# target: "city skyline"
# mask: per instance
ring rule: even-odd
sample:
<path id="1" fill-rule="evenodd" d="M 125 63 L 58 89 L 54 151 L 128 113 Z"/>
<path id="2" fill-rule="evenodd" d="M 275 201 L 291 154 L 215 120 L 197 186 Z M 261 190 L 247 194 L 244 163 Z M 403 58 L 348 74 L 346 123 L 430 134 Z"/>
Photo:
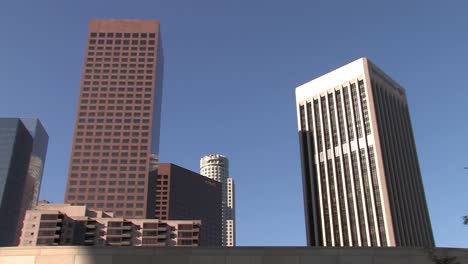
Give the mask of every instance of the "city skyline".
<path id="1" fill-rule="evenodd" d="M 313 10 L 323 10 L 312 17 L 304 10 L 311 10 L 307 3 L 272 5 L 262 14 L 262 5 L 255 3 L 246 11 L 242 3 L 230 5 L 200 3 L 200 7 L 189 5 L 183 8 L 167 3 L 149 5 L 114 5 L 98 4 L 100 12 L 85 9 L 87 3 L 59 4 L 48 10 L 34 4 L 41 12 L 32 13 L 12 3 L 1 11 L 5 26 L 15 15 L 25 19 L 11 28 L 2 26 L 1 30 L 11 36 L 2 43 L 2 55 L 5 59 L 0 64 L 3 73 L 0 84 L 10 95 L 0 97 L 0 112 L 4 116 L 38 116 L 50 133 L 50 145 L 40 198 L 57 202 L 62 201 L 76 103 L 80 67 L 88 20 L 93 17 L 134 17 L 157 18 L 163 21 L 167 64 L 165 82 L 172 89 L 165 89 L 163 111 L 160 160 L 176 163 L 193 171 L 198 169 L 198 158 L 208 153 L 223 153 L 236 163 L 231 170 L 236 177 L 237 189 L 238 245 L 305 245 L 297 135 L 294 128 L 294 86 L 362 56 L 368 56 L 407 88 L 416 142 L 437 245 L 465 246 L 466 229 L 461 224 L 461 216 L 465 214 L 462 195 L 466 180 L 466 154 L 463 150 L 467 126 L 463 121 L 465 91 L 459 88 L 459 76 L 467 70 L 461 56 L 467 40 L 461 27 L 467 19 L 457 13 L 465 8 L 449 8 L 434 2 L 427 3 L 423 12 L 418 14 L 419 19 L 406 16 L 406 10 L 419 11 L 416 5 L 399 2 L 385 7 L 395 12 L 379 17 L 379 7 L 362 5 L 373 19 L 358 17 L 346 22 L 340 17 L 336 23 L 329 23 L 329 17 L 346 14 L 349 4 L 338 7 L 321 4 Z M 292 225 L 290 237 L 280 237 L 278 232 L 268 232 L 277 223 Z M 336 37 L 341 35 L 355 43 L 346 47 L 339 44 Z M 286 211 L 279 216 L 272 214 L 279 205 Z M 31 78 L 22 78 L 23 69 L 32 74 Z M 267 234 L 253 240 L 248 234 Z M 266 224 L 260 216 L 273 219 Z M 440 138 L 447 138 L 447 144 L 440 144 Z M 282 10 L 289 19 L 280 19 Z M 234 22 L 239 13 L 245 18 Z M 434 23 L 433 18 L 447 18 Z M 30 38 L 34 39 L 36 45 L 30 45 Z M 338 26 L 339 20 L 344 26 L 343 30 Z M 274 197 L 281 192 L 283 199 Z M 376 20 L 379 24 L 365 24 Z"/>

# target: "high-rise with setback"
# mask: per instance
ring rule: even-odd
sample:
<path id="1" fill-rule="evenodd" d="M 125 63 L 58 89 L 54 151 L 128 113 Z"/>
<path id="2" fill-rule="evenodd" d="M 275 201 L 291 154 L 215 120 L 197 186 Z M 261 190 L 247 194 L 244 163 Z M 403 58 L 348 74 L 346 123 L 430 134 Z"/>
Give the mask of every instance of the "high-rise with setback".
<path id="1" fill-rule="evenodd" d="M 96 19 L 90 21 L 81 85 L 65 198 L 65 202 L 74 205 L 85 205 L 91 209 L 113 212 L 116 217 L 139 218 L 152 218 L 154 214 L 154 202 L 148 202 L 148 197 L 154 196 L 149 187 L 150 155 L 158 155 L 162 92 L 163 58 L 159 21 L 154 20 Z"/>
<path id="2" fill-rule="evenodd" d="M 302 166 L 302 172 L 307 239 L 309 246 L 343 246 L 366 247 L 408 246 L 430 247 L 434 245 L 433 237 L 414 140 L 406 94 L 402 87 L 366 58 L 362 58 L 296 88 L 296 102 Z"/>

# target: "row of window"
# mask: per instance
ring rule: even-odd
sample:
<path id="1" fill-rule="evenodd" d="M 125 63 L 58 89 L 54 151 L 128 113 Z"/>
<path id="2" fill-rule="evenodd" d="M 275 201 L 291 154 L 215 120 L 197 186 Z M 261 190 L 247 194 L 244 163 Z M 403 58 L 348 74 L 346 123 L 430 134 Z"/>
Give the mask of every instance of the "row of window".
<path id="1" fill-rule="evenodd" d="M 83 111 L 89 110 L 95 110 L 99 107 L 99 110 L 106 110 L 106 107 L 102 105 L 103 106 L 98 106 L 92 105 L 88 107 L 87 105 L 84 105 L 79 107 L 83 112 L 78 113 L 81 117 L 87 115 L 84 113 L 86 113 L 90 116 L 114 116 L 114 115 L 119 117 L 123 116 L 128 117 L 132 116 L 137 117 L 141 116 L 142 113 L 144 117 L 146 117 L 150 116 L 150 112 L 142 112 L 144 113 L 138 112 L 114 112 L 115 110 L 120 111 L 123 111 L 125 108 L 125 111 L 132 111 L 134 107 L 130 106 L 122 107 L 116 106 L 118 107 L 112 106 L 112 109 L 107 109 L 110 110 L 114 110 L 113 112 L 97 112 L 97 113 L 94 111 L 86 112 Z M 147 111 L 151 109 L 149 106 L 145 106 L 143 109 Z M 135 106 L 135 108 L 138 107 L 137 111 L 141 111 L 141 106 Z"/>
<path id="2" fill-rule="evenodd" d="M 93 180 L 86 180 L 80 179 L 82 180 L 71 180 L 70 182 L 70 186 L 78 185 L 82 186 L 86 185 L 90 185 L 92 186 L 98 184 L 101 186 L 106 184 L 111 185 L 116 185 L 123 186 L 121 185 L 128 186 L 135 186 L 133 185 L 143 186 L 145 183 L 145 181 L 125 180 L 118 180 L 120 181 L 114 180 L 99 180 L 101 181 Z"/>
<path id="3" fill-rule="evenodd" d="M 142 87 L 133 88 L 133 87 L 107 87 L 91 87 L 85 86 L 81 89 L 84 91 L 89 91 L 114 92 L 118 91 L 119 92 L 126 92 L 131 93 L 131 94 L 136 96 L 141 94 L 142 92 L 149 93 L 153 90 L 152 89 L 151 87 L 147 87 L 143 89 Z"/>
<path id="4" fill-rule="evenodd" d="M 97 157 L 101 157 L 99 156 L 106 157 L 129 157 L 127 156 L 134 157 L 147 157 L 147 153 L 145 152 L 129 152 L 131 153 L 125 152 L 111 152 L 107 151 L 103 152 L 85 152 L 75 151 L 73 154 L 74 157 L 92 157 L 90 156 Z M 92 148 L 94 150 L 102 150 L 100 149 L 107 150 L 121 150 L 119 149 L 125 150 L 129 150 L 129 146 L 112 146 L 105 145 L 101 147 L 100 145 L 93 145 Z M 82 145 L 75 145 L 75 150 L 79 150 L 83 148 L 86 150 L 91 150 L 91 146 L 89 145 L 84 145 L 82 148 Z M 138 146 L 131 146 L 132 150 L 138 150 Z"/>
<path id="5" fill-rule="evenodd" d="M 94 173 L 71 173 L 71 178 L 98 178 L 104 178 L 102 179 L 111 178 L 117 178 L 117 177 L 121 179 L 125 178 L 132 179 L 138 178 L 139 179 L 144 179 L 147 175 L 142 173 L 138 174 L 132 173 L 125 174 L 127 173 L 119 173 L 118 175 L 114 173 L 106 174 L 108 173 L 98 173 L 100 174 Z M 98 190 L 99 192 L 103 192 L 106 190 L 104 189 L 99 188 Z M 143 189 L 140 190 L 143 191 Z M 119 191 L 121 190 L 120 188 Z"/>
<path id="6" fill-rule="evenodd" d="M 89 57 L 85 60 L 88 62 L 153 62 L 156 60 L 153 58 L 141 57 L 137 59 L 138 58 L 133 57 L 129 58 L 103 57 Z"/>
<path id="7" fill-rule="evenodd" d="M 132 69 L 126 70 L 128 69 L 122 69 L 118 70 L 116 69 L 112 69 L 112 70 L 107 68 L 103 69 L 97 68 L 86 68 L 85 71 L 85 73 L 91 73 L 93 72 L 98 74 L 101 73 L 110 74 L 108 73 L 115 74 L 153 74 L 153 70 L 152 69 L 148 69 L 144 70 L 142 69 L 134 70 L 136 69 Z"/>
<path id="8" fill-rule="evenodd" d="M 72 166 L 71 170 L 74 171 L 97 171 L 95 170 L 104 171 L 146 171 L 146 166 L 139 166 L 141 167 L 133 166 L 118 166 L 120 167 L 114 166 L 109 166 L 111 167 L 105 166 Z M 77 184 L 74 182 L 73 182 L 73 183 Z M 70 184 L 73 185 L 75 184 Z"/>
<path id="9" fill-rule="evenodd" d="M 138 40 L 131 40 L 123 39 L 125 40 L 117 39 L 90 39 L 88 43 L 90 44 L 88 45 L 96 45 L 94 44 L 103 45 L 105 44 L 108 45 L 155 45 L 157 41 L 153 40 L 144 40 L 146 39 Z"/>
<path id="10" fill-rule="evenodd" d="M 145 139 L 131 138 L 133 139 L 127 138 L 112 138 L 114 139 L 108 138 L 76 138 L 74 143 L 99 143 L 97 144 L 103 143 L 107 143 L 126 144 L 133 144 L 148 143 L 148 139 L 144 138 Z M 142 150 L 146 150 L 148 148 L 139 148 Z"/>
<path id="11" fill-rule="evenodd" d="M 112 160 L 106 159 L 72 159 L 72 163 L 75 164 L 90 164 L 88 163 L 97 164 L 110 164 L 108 163 L 115 164 L 146 164 L 148 160 L 144 159 L 139 160 L 133 159 L 110 159 Z"/>
<path id="12" fill-rule="evenodd" d="M 82 78 L 86 80 L 95 79 L 93 80 L 102 79 L 107 79 L 118 80 L 116 79 L 123 80 L 127 79 L 132 80 L 151 80 L 153 79 L 152 75 L 127 75 L 119 74 L 121 75 L 111 75 L 106 74 L 102 75 L 86 75 Z"/>
<path id="13" fill-rule="evenodd" d="M 112 137 L 110 136 L 118 137 L 122 136 L 125 137 L 137 137 L 141 136 L 142 137 L 148 137 L 150 133 L 146 132 L 141 132 L 143 133 L 137 132 L 117 132 L 119 131 L 113 132 L 102 132 L 98 131 L 96 132 L 90 131 L 86 131 L 86 133 L 82 131 L 79 131 L 75 134 L 78 136 L 99 136 Z M 87 115 L 93 116 L 91 112 Z"/>
<path id="14" fill-rule="evenodd" d="M 143 98 L 148 99 L 152 98 L 152 95 L 150 93 L 144 94 L 143 93 L 139 94 L 135 94 L 131 93 L 127 94 L 123 94 L 109 93 L 110 94 L 103 93 L 97 94 L 99 93 L 83 93 L 81 98 L 99 98 L 103 99 L 108 97 L 111 98 L 127 98 L 131 99 L 135 97 L 139 100 L 134 102 L 140 104 L 142 103 L 141 99 Z M 106 103 L 105 99 L 98 102 L 101 103 Z M 134 103 L 131 101 L 125 101 L 131 104 L 132 103 Z M 120 102 L 123 103 L 123 101 Z M 110 99 L 113 100 L 115 99 Z"/>
<path id="15" fill-rule="evenodd" d="M 103 138 L 76 138 L 74 143 L 99 143 L 97 144 L 104 143 L 112 143 L 121 144 L 119 143 L 128 144 L 133 144 L 148 143 L 148 139 L 144 138 L 143 139 L 135 138 L 130 139 L 128 138 L 112 138 L 114 139 L 107 138 L 101 139 Z M 78 149 L 80 148 L 76 148 L 74 149 Z"/>
<path id="16" fill-rule="evenodd" d="M 114 126 L 108 125 L 105 126 L 101 125 L 93 126 L 95 125 L 88 125 L 86 126 L 82 125 L 78 125 L 77 128 L 79 130 L 85 129 L 90 130 L 90 129 L 103 130 L 103 129 L 108 130 L 133 130 L 133 131 L 141 129 L 142 130 L 149 130 L 149 126 L 132 126 L 134 127 L 128 126 L 124 126 L 118 125 Z M 113 110 L 113 109 L 108 107 L 108 110 Z M 135 110 L 138 110 L 137 107 L 135 107 Z M 92 110 L 92 106 L 90 106 L 91 111 Z"/>
<path id="17" fill-rule="evenodd" d="M 108 51 L 112 50 L 121 51 L 119 50 L 129 51 L 127 50 L 135 51 L 139 50 L 140 51 L 154 51 L 156 47 L 152 46 L 94 46 L 90 45 L 89 47 L 88 45 L 88 50 L 93 50 L 91 51 L 98 50 L 104 50 Z"/>
<path id="18" fill-rule="evenodd" d="M 139 208 L 141 208 L 136 205 L 142 205 L 140 204 L 135 204 L 132 202 L 128 202 L 131 201 L 143 201 L 145 197 L 141 196 L 137 196 L 125 195 L 127 196 L 120 195 L 114 196 L 116 195 L 109 195 L 105 196 L 101 195 L 96 196 L 94 195 L 69 195 L 68 194 L 67 199 L 71 201 L 76 200 L 81 201 L 79 200 L 96 201 L 126 201 L 126 207 L 129 208 L 135 208 L 133 207 Z M 110 207 L 107 204 L 106 205 L 106 207 Z"/>
<path id="19" fill-rule="evenodd" d="M 105 37 L 110 38 L 131 38 L 129 37 L 136 38 L 154 38 L 156 37 L 156 33 L 148 33 L 150 32 L 144 33 L 130 33 L 112 32 L 91 32 L 90 35 L 91 38 L 95 38 L 97 37 L 101 38 Z"/>
<path id="20" fill-rule="evenodd" d="M 97 85 L 108 86 L 106 85 L 117 86 L 152 86 L 153 83 L 151 82 L 139 82 L 127 81 L 129 82 L 123 81 L 116 82 L 114 81 L 110 82 L 104 81 L 98 82 L 100 81 L 83 81 L 83 85 Z"/>
<path id="21" fill-rule="evenodd" d="M 92 195 L 86 195 L 88 196 L 80 195 L 76 195 L 78 196 L 72 195 L 68 195 L 68 200 L 84 200 L 91 201 L 95 200 L 102 201 L 104 200 L 111 201 L 115 200 L 120 201 L 132 201 L 136 200 L 139 201 L 143 201 L 145 196 L 117 195 L 118 196 L 110 195 L 106 196 L 102 195 L 96 195 L 98 196 Z M 127 208 L 133 208 L 135 204 L 131 203 L 127 203 Z"/>
<path id="22" fill-rule="evenodd" d="M 151 100 L 127 100 L 116 100 L 112 99 L 106 100 L 102 99 L 102 100 L 91 99 L 91 100 L 86 99 L 82 99 L 80 102 L 81 105 L 88 104 L 120 104 L 118 105 L 125 104 L 127 105 L 132 104 L 139 104 L 137 105 L 146 104 L 150 104 L 152 103 Z"/>
<path id="23" fill-rule="evenodd" d="M 102 68 L 103 72 L 108 69 L 110 68 L 113 70 L 112 68 L 136 68 L 136 67 L 141 68 L 148 68 L 145 70 L 152 70 L 154 66 L 154 64 L 141 64 L 143 63 L 138 64 L 134 63 L 132 64 L 122 63 L 124 64 L 114 63 L 113 64 L 107 63 L 103 63 L 105 64 L 99 63 L 86 63 L 85 66 L 85 70 L 91 68 L 96 71 L 96 68 Z M 129 72 L 133 70 L 131 69 L 127 71 Z M 111 71 L 111 73 L 115 73 L 113 72 Z M 90 60 L 93 61 L 93 59 Z"/>
<path id="24" fill-rule="evenodd" d="M 85 131 L 87 132 L 79 131 L 75 134 L 78 136 L 103 136 L 108 137 L 112 136 L 118 137 L 122 136 L 126 137 L 130 136 L 131 133 L 132 137 L 137 137 L 141 135 L 143 137 L 148 137 L 149 132 L 135 132 L 129 133 L 131 132 L 126 132 L 120 133 L 122 132 L 117 131 L 113 133 L 112 132 L 90 131 Z M 104 117 L 105 114 L 108 118 L 103 122 L 110 123 L 122 123 L 122 119 L 118 118 L 124 116 L 124 112 L 110 112 L 106 113 L 102 112 L 98 113 L 94 112 L 80 112 L 79 115 L 80 118 L 85 117 L 92 117 L 92 118 L 96 116 L 96 114 L 100 117 Z M 140 119 L 141 113 L 133 112 L 134 117 L 131 121 L 123 123 L 132 123 L 136 124 L 143 123 L 149 123 L 144 119 Z M 132 112 L 128 113 L 125 113 L 125 117 L 132 117 Z M 149 113 L 145 113 L 145 115 L 149 115 Z M 113 119 L 114 116 L 116 116 L 116 119 Z M 95 123 L 93 121 L 89 123 Z M 104 123 L 102 122 L 96 122 L 99 123 Z M 83 121 L 79 123 L 84 123 Z"/>
<path id="25" fill-rule="evenodd" d="M 148 124 L 150 123 L 150 119 L 141 119 L 137 118 L 133 119 L 127 118 L 123 119 L 117 118 L 106 118 L 108 119 L 100 118 L 96 118 L 98 119 L 92 118 L 86 118 L 88 119 L 83 118 L 79 118 L 78 121 L 78 123 L 124 123 L 128 124 L 129 123 L 141 123 Z"/>
<path id="26" fill-rule="evenodd" d="M 88 51 L 88 56 L 128 56 L 135 57 L 139 56 L 141 57 L 145 56 L 152 57 L 155 55 L 153 52 L 147 52 L 149 53 L 143 52 L 138 52 L 140 53 L 134 52 L 113 52 L 109 52 L 97 51 L 99 52 L 90 51 L 89 53 Z"/>

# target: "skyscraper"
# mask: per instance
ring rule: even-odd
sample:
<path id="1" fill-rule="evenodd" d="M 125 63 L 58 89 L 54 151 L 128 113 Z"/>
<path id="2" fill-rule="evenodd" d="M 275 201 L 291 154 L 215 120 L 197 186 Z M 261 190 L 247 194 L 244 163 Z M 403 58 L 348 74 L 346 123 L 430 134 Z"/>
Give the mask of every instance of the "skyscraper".
<path id="1" fill-rule="evenodd" d="M 366 58 L 362 58 L 296 88 L 296 100 L 302 167 L 302 172 L 308 246 L 434 246 L 434 242 L 413 135 L 405 90 Z"/>
<path id="2" fill-rule="evenodd" d="M 155 218 L 162 220 L 201 220 L 200 235 L 200 246 L 222 246 L 222 212 L 220 209 L 222 205 L 221 195 L 222 185 L 220 182 L 204 177 L 199 174 L 171 163 L 159 163 L 157 172 L 158 174 L 155 186 L 156 190 L 156 201 Z"/>
<path id="3" fill-rule="evenodd" d="M 29 165 L 28 174 L 28 180 L 32 183 L 30 188 L 25 192 L 32 195 L 28 209 L 32 209 L 38 203 L 40 189 L 45 163 L 47 151 L 48 141 L 48 135 L 39 119 L 35 118 L 22 118 L 21 120 L 33 138 L 33 146 Z"/>
<path id="4" fill-rule="evenodd" d="M 74 205 L 85 205 L 91 209 L 114 212 L 116 217 L 139 218 L 152 218 L 154 214 L 154 203 L 148 202 L 148 197 L 154 195 L 149 192 L 148 184 L 150 167 L 150 155 L 157 155 L 159 147 L 159 135 L 161 108 L 163 68 L 163 56 L 160 29 L 158 20 L 140 20 L 106 19 L 104 20 L 91 20 L 90 24 L 77 114 L 65 198 L 66 203 Z"/>
<path id="5" fill-rule="evenodd" d="M 40 184 L 40 176 L 43 172 L 36 174 L 30 174 L 31 168 L 37 166 L 31 163 L 36 160 L 35 155 L 38 154 L 44 161 L 47 147 L 47 135 L 41 126 L 41 132 L 44 137 L 35 142 L 37 134 L 31 134 L 20 118 L 0 118 L 0 220 L 0 246 L 13 246 L 17 245 L 21 230 L 21 226 L 24 215 L 27 209 L 29 209 L 37 197 L 34 191 Z M 39 120 L 34 120 L 39 124 Z"/>
<path id="6" fill-rule="evenodd" d="M 222 212 L 222 226 L 223 230 L 222 239 L 222 246 L 226 246 L 231 247 L 236 245 L 235 234 L 235 195 L 234 193 L 235 189 L 234 180 L 229 175 L 229 161 L 225 156 L 217 154 L 212 155 L 207 155 L 200 160 L 200 174 L 211 179 L 221 182 L 222 186 L 222 205 L 220 209 Z"/>

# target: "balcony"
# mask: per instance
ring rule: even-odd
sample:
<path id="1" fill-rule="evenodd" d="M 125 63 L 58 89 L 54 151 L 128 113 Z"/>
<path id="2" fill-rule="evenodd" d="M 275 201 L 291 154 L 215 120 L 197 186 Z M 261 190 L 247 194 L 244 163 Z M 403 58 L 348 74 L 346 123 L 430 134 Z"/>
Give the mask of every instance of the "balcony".
<path id="1" fill-rule="evenodd" d="M 141 230 L 146 231 L 156 231 L 160 228 L 158 227 L 149 227 L 151 228 L 146 227 Z"/>
<path id="2" fill-rule="evenodd" d="M 94 239 L 85 239 L 84 242 L 85 245 L 94 245 Z"/>
<path id="3" fill-rule="evenodd" d="M 107 234 L 106 237 L 110 238 L 123 237 L 123 234 Z"/>
<path id="4" fill-rule="evenodd" d="M 120 244 L 123 246 L 130 246 L 131 245 L 131 241 L 129 240 L 125 241 L 122 241 Z"/>
<path id="5" fill-rule="evenodd" d="M 178 231 L 177 229 L 178 233 L 189 233 L 198 232 L 198 230 L 194 229 L 183 229 L 185 230 L 178 229 Z"/>
<path id="6" fill-rule="evenodd" d="M 122 238 L 131 238 L 132 236 L 132 234 L 130 233 L 122 233 L 121 237 L 122 235 Z"/>
<path id="7" fill-rule="evenodd" d="M 142 244 L 142 246 L 146 246 L 157 247 L 165 247 L 168 245 L 164 242 L 155 242 L 157 243 L 152 243 Z"/>
<path id="8" fill-rule="evenodd" d="M 60 231 L 62 228 L 59 226 L 49 226 L 51 227 L 47 226 L 40 226 L 39 229 L 39 231 Z"/>
<path id="9" fill-rule="evenodd" d="M 62 219 L 58 218 L 54 219 L 41 219 L 40 222 L 43 223 L 61 223 L 62 221 Z"/>
<path id="10" fill-rule="evenodd" d="M 60 238 L 60 234 L 50 234 L 45 235 L 38 235 L 38 239 L 58 239 Z"/>

